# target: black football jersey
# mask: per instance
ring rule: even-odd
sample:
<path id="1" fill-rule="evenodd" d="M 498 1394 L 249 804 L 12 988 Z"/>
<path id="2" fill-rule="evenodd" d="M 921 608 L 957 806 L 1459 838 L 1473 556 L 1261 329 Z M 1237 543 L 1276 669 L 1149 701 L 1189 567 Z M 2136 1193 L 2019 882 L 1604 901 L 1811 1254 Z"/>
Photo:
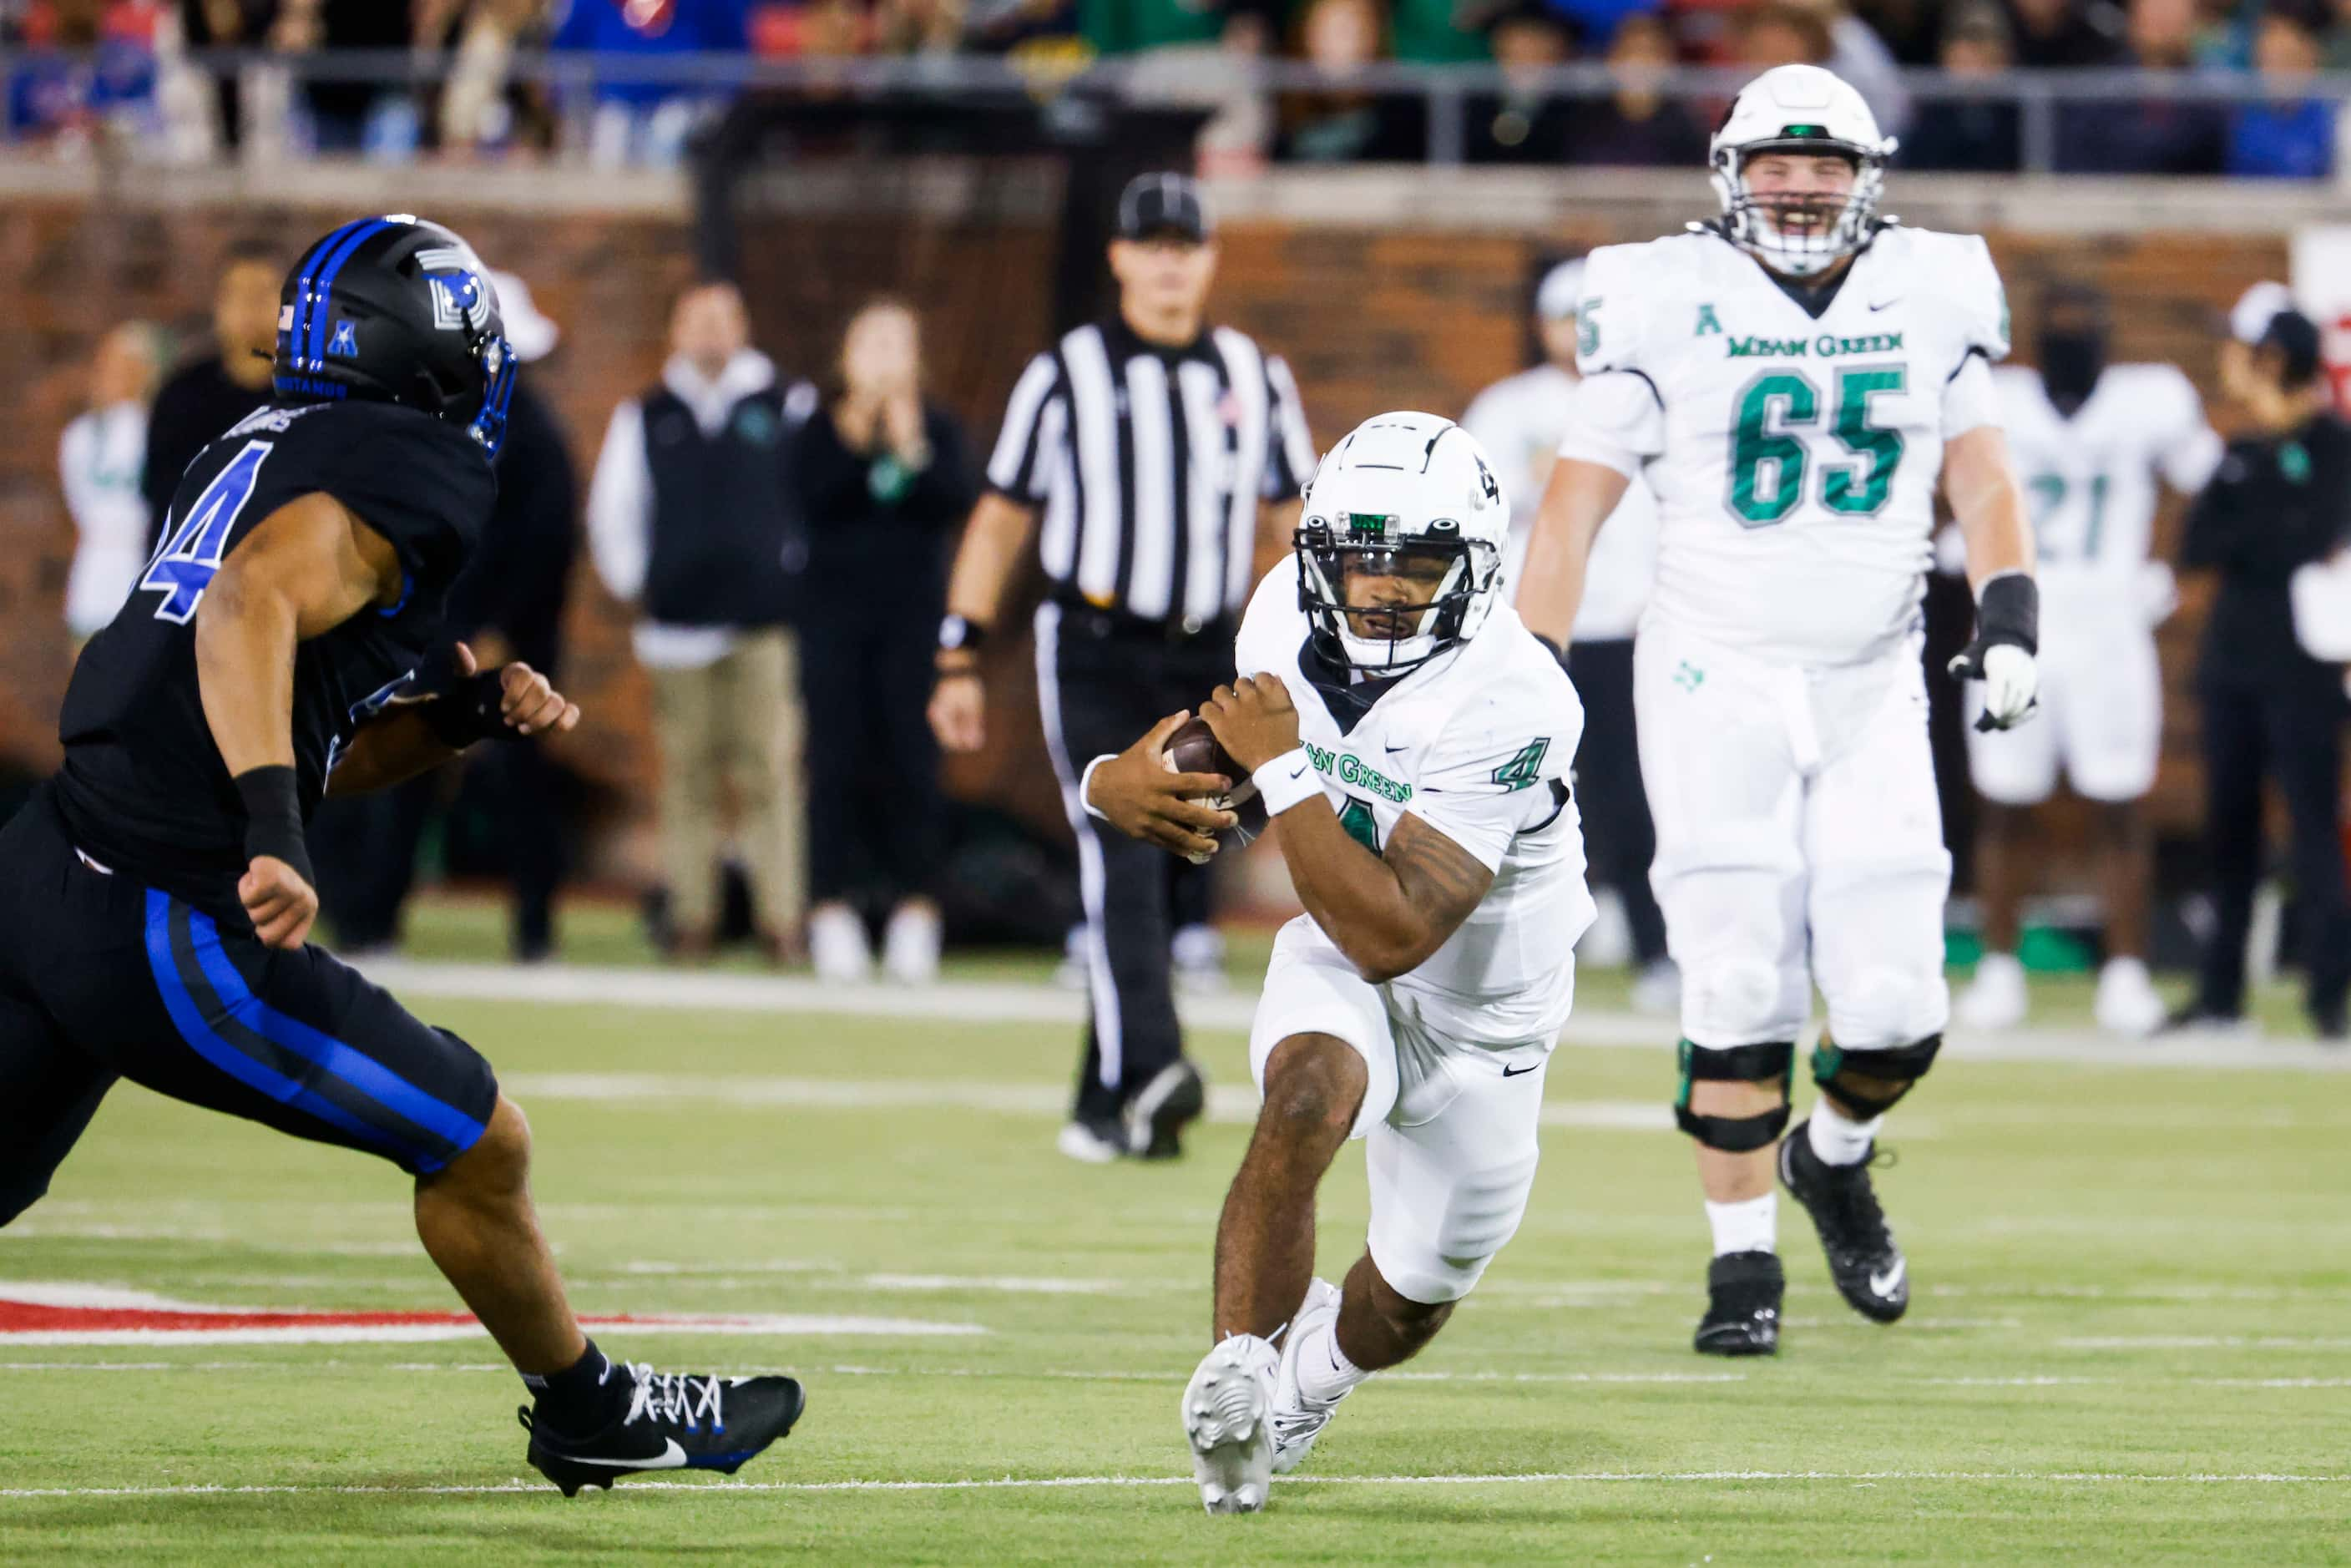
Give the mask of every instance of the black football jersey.
<path id="1" fill-rule="evenodd" d="M 235 906 L 234 885 L 245 870 L 245 811 L 204 717 L 194 653 L 195 614 L 213 575 L 257 525 L 281 507 L 311 492 L 331 495 L 394 547 L 405 578 L 395 606 L 364 611 L 296 649 L 291 735 L 305 814 L 323 797 L 326 778 L 356 730 L 396 695 L 434 650 L 447 590 L 480 538 L 496 495 L 491 464 L 461 428 L 391 403 L 355 402 L 260 409 L 206 447 L 186 470 L 175 492 L 162 544 L 118 614 L 84 649 L 72 674 L 59 722 L 66 759 L 50 792 L 78 848 L 110 868 L 196 904 Z"/>

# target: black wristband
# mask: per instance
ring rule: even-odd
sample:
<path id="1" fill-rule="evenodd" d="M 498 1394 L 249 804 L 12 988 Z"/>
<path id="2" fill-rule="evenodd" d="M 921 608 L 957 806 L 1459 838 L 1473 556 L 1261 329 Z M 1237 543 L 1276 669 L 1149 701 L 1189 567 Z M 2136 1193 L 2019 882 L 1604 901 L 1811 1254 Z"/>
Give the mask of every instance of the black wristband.
<path id="1" fill-rule="evenodd" d="M 1566 665 L 1568 657 L 1565 646 L 1541 633 L 1532 632 L 1529 633 L 1535 638 L 1563 669 Z"/>
<path id="2" fill-rule="evenodd" d="M 298 798 L 296 768 L 283 765 L 268 765 L 249 769 L 234 779 L 247 818 L 244 844 L 248 861 L 266 855 L 288 864 L 307 883 L 317 884 L 308 851 Z"/>
<path id="3" fill-rule="evenodd" d="M 447 692 L 417 706 L 419 716 L 438 740 L 454 750 L 463 750 L 480 740 L 511 736 L 518 733 L 506 723 L 502 715 L 503 684 L 498 672 L 484 672 L 460 680 Z"/>
<path id="4" fill-rule="evenodd" d="M 1977 642 L 1979 648 L 2005 643 L 2018 646 L 2029 653 L 2037 653 L 2038 589 L 2034 579 L 2023 571 L 2009 571 L 1985 581 L 1979 599 Z"/>

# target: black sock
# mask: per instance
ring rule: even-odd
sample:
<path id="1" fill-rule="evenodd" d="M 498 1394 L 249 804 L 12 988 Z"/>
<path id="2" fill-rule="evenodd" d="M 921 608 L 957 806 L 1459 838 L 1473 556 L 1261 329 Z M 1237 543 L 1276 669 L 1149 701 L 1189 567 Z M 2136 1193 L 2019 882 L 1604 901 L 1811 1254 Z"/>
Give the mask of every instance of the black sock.
<path id="1" fill-rule="evenodd" d="M 628 1379 L 620 1374 L 590 1340 L 582 1356 L 569 1368 L 544 1375 L 524 1374 L 521 1378 L 536 1398 L 536 1415 L 559 1432 L 570 1436 L 590 1436 L 611 1425 L 628 1387 Z"/>

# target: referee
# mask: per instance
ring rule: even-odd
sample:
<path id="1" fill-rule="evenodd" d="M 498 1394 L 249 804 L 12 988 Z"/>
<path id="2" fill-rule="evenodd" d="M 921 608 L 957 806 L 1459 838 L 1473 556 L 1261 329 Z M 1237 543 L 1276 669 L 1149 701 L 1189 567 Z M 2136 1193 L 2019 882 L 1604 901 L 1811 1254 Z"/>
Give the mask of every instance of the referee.
<path id="1" fill-rule="evenodd" d="M 1204 321 L 1218 255 L 1208 212 L 1193 180 L 1171 173 L 1142 175 L 1123 192 L 1108 261 L 1120 290 L 1115 317 L 1075 329 L 1032 360 L 1011 394 L 981 499 L 967 526 L 950 576 L 930 720 L 947 751 L 974 751 L 984 742 L 983 697 L 976 663 L 1041 512 L 1040 554 L 1049 590 L 1034 622 L 1042 723 L 1079 850 L 1092 1016 L 1071 1120 L 1059 1138 L 1063 1154 L 1090 1162 L 1177 1155 L 1179 1132 L 1204 1103 L 1199 1073 L 1184 1057 L 1171 988 L 1169 857 L 1153 845 L 1098 831 L 1079 800 L 1079 770 L 1092 757 L 1123 750 L 1164 716 L 1193 708 L 1234 674 L 1233 643 L 1260 546 L 1286 545 L 1315 455 L 1290 370 L 1240 332 Z"/>

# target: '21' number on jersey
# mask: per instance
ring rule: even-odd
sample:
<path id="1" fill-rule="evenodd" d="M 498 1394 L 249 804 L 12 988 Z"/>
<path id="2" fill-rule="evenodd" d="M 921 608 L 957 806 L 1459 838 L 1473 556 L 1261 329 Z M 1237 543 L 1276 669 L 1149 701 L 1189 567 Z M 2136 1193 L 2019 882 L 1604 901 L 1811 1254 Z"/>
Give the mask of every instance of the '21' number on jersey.
<path id="1" fill-rule="evenodd" d="M 1805 432 L 1821 422 L 1823 402 L 1816 382 L 1801 371 L 1779 371 L 1759 376 L 1740 394 L 1733 417 L 1728 506 L 1742 527 L 1759 529 L 1783 522 L 1802 501 L 1813 454 Z M 1900 392 L 1907 387 L 1907 367 L 1895 365 L 1839 370 L 1834 376 L 1833 433 L 1853 460 L 1821 465 L 1820 504 L 1833 514 L 1874 516 L 1886 506 L 1905 445 L 1900 431 L 1870 423 L 1872 395 Z"/>
<path id="2" fill-rule="evenodd" d="M 256 488 L 260 467 L 274 446 L 270 442 L 250 441 L 198 497 L 146 570 L 138 587 L 165 595 L 154 612 L 155 617 L 182 624 L 188 622 L 224 559 L 235 521 Z"/>

